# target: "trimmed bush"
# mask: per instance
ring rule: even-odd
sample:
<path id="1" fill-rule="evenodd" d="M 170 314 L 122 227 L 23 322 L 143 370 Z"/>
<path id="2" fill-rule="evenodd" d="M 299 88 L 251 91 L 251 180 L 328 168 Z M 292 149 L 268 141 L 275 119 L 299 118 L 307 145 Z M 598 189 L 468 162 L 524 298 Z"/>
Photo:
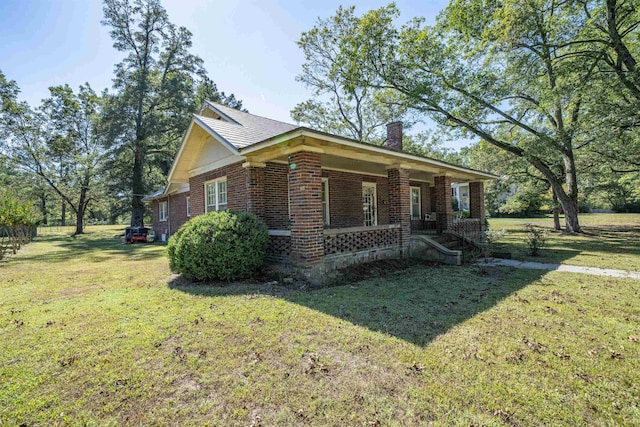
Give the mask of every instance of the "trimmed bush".
<path id="1" fill-rule="evenodd" d="M 182 274 L 186 279 L 194 281 L 225 280 L 227 281 L 250 277 L 264 262 L 269 237 L 266 225 L 254 215 L 246 212 L 220 211 L 197 216 L 186 223 L 168 240 L 168 252 L 170 260 L 170 267 L 173 272 Z"/>

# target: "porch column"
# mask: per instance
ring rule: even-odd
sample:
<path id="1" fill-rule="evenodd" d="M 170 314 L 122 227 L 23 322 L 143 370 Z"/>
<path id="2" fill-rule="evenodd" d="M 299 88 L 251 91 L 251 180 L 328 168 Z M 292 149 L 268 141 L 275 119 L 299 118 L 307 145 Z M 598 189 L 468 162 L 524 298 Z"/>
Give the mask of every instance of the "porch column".
<path id="1" fill-rule="evenodd" d="M 313 265 L 322 262 L 324 254 L 324 244 L 322 206 L 321 153 L 306 151 L 299 151 L 290 155 L 289 160 L 290 167 L 288 176 L 289 182 L 290 223 L 291 235 L 291 259 L 294 263 L 304 267 Z"/>
<path id="2" fill-rule="evenodd" d="M 264 221 L 265 207 L 265 195 L 264 191 L 265 171 L 266 163 L 252 162 L 248 161 L 242 165 L 246 171 L 246 211 L 254 214 L 259 218 Z"/>
<path id="3" fill-rule="evenodd" d="M 447 176 L 434 176 L 435 198 L 435 210 L 437 215 L 436 224 L 437 232 L 440 233 L 445 230 L 452 228 L 453 222 L 453 213 L 451 187 L 451 178 Z"/>
<path id="4" fill-rule="evenodd" d="M 409 169 L 395 166 L 387 169 L 388 179 L 389 203 L 389 220 L 390 224 L 400 224 L 400 239 L 401 257 L 408 255 L 411 231 L 410 193 L 409 174 Z"/>
<path id="5" fill-rule="evenodd" d="M 479 181 L 480 182 L 473 182 L 469 183 L 470 211 L 470 218 L 476 218 L 480 220 L 480 226 L 481 230 L 485 231 L 485 211 L 484 190 L 484 186 L 483 182 Z"/>

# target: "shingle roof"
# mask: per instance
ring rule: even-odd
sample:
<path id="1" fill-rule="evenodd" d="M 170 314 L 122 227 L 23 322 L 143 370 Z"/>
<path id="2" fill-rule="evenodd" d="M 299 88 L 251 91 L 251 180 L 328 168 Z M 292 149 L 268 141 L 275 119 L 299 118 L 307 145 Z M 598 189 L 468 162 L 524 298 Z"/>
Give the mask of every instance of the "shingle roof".
<path id="1" fill-rule="evenodd" d="M 238 149 L 254 144 L 290 131 L 299 127 L 299 126 L 250 114 L 225 106 L 215 103 L 207 102 L 211 107 L 234 121 L 232 122 L 205 117 L 201 115 L 196 115 L 197 119 L 207 126 L 210 130 L 214 132 Z"/>

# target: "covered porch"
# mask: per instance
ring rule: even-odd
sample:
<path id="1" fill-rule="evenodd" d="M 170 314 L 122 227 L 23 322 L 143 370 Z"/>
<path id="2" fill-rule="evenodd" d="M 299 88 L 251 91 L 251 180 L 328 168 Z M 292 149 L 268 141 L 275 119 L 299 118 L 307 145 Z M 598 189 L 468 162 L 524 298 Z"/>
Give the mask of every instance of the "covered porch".
<path id="1" fill-rule="evenodd" d="M 479 239 L 484 223 L 484 180 L 495 178 L 490 175 L 438 161 L 408 154 L 397 150 L 364 144 L 327 135 L 310 135 L 301 131 L 299 135 L 284 142 L 247 150 L 247 161 L 242 165 L 247 171 L 247 202 L 248 210 L 265 219 L 270 229 L 271 242 L 269 252 L 270 259 L 307 268 L 333 269 L 352 264 L 384 258 L 399 258 L 408 256 L 412 235 L 442 233 L 448 230 Z M 470 207 L 469 218 L 462 218 L 453 211 L 451 182 L 468 182 L 470 190 Z M 286 218 L 283 211 L 280 220 L 274 218 L 279 197 L 287 202 L 280 204 L 280 211 L 286 206 Z"/>

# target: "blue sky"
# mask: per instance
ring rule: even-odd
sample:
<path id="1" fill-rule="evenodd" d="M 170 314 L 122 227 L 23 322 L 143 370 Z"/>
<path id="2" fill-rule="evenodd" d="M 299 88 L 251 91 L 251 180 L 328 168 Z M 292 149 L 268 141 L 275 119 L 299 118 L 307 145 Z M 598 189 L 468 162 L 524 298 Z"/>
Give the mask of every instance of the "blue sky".
<path id="1" fill-rule="evenodd" d="M 389 1 L 353 1 L 344 3 L 333 0 L 298 1 L 290 0 L 162 0 L 171 21 L 178 25 L 187 27 L 193 34 L 193 52 L 202 58 L 210 76 L 222 91 L 235 94 L 250 112 L 291 123 L 290 111 L 296 104 L 307 99 L 311 93 L 294 79 L 301 69 L 303 56 L 296 43 L 302 32 L 311 28 L 319 17 L 324 18 L 331 16 L 341 4 L 347 6 L 355 4 L 358 13 L 386 5 Z M 21 97 L 35 107 L 47 96 L 49 86 L 69 83 L 74 89 L 86 81 L 97 91 L 110 87 L 113 69 L 123 56 L 113 48 L 107 27 L 100 25 L 102 17 L 102 2 L 93 0 L 0 0 L 0 68 L 8 78 L 17 81 L 22 92 Z M 430 23 L 447 4 L 447 0 L 397 0 L 404 21 L 416 16 L 424 16 Z"/>

